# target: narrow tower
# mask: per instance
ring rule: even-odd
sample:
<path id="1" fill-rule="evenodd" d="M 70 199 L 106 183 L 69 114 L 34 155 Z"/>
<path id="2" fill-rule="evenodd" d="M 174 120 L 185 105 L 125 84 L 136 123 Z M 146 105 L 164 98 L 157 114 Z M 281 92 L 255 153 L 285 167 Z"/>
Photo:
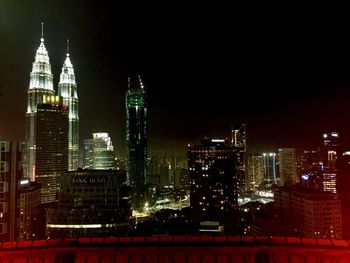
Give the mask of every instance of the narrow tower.
<path id="1" fill-rule="evenodd" d="M 58 85 L 58 95 L 63 97 L 63 104 L 68 106 L 69 114 L 69 130 L 68 135 L 69 141 L 68 164 L 68 170 L 75 170 L 78 168 L 79 156 L 79 123 L 78 104 L 77 85 L 75 79 L 74 69 L 70 59 L 69 48 L 69 40 L 67 40 L 67 49 L 66 58 L 62 68 L 62 71 L 60 75 L 60 81 Z"/>
<path id="2" fill-rule="evenodd" d="M 129 185 L 132 186 L 133 196 L 133 209 L 137 210 L 144 206 L 145 198 L 146 171 L 147 157 L 147 116 L 146 93 L 139 75 L 137 80 L 128 79 L 128 89 L 126 95 L 126 129 L 127 157 L 128 161 L 127 166 L 127 180 Z"/>
<path id="3" fill-rule="evenodd" d="M 32 70 L 30 74 L 30 82 L 28 92 L 27 101 L 26 124 L 26 131 L 25 135 L 26 143 L 23 168 L 24 170 L 24 177 L 30 178 L 33 182 L 35 180 L 36 158 L 36 130 L 35 126 L 37 111 L 37 105 L 43 103 L 43 95 L 54 95 L 53 82 L 53 76 L 51 70 L 51 65 L 49 59 L 48 53 L 44 44 L 43 31 L 43 22 L 42 25 L 42 31 L 41 42 L 39 47 L 36 52 L 35 59 L 32 65 Z"/>

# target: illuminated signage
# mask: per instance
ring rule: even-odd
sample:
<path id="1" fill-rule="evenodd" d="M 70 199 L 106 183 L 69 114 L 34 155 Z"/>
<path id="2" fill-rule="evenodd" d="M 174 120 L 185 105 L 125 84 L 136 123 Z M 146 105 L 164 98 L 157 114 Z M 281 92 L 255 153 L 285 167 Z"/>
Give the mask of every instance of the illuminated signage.
<path id="1" fill-rule="evenodd" d="M 87 177 L 79 176 L 77 177 L 73 177 L 72 181 L 74 185 L 75 184 L 104 184 L 106 183 L 106 179 L 103 177 Z"/>
<path id="2" fill-rule="evenodd" d="M 29 184 L 29 180 L 27 179 L 23 179 L 21 180 L 20 181 L 20 185 L 25 185 Z"/>
<path id="3" fill-rule="evenodd" d="M 223 139 L 213 139 L 210 141 L 215 142 L 225 142 L 225 140 Z"/>

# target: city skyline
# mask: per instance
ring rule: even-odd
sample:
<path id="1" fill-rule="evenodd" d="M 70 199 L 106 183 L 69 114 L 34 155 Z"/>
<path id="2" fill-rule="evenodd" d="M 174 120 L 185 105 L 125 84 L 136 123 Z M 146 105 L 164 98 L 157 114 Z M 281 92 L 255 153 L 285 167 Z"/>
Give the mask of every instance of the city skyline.
<path id="1" fill-rule="evenodd" d="M 321 144 L 323 132 L 339 131 L 342 139 L 349 141 L 350 128 L 347 122 L 347 99 L 349 92 L 350 69 L 346 62 L 350 56 L 346 48 L 348 41 L 344 39 L 340 28 L 334 32 L 335 23 L 324 29 L 321 23 L 315 27 L 311 37 L 307 33 L 312 24 L 306 17 L 294 25 L 277 16 L 281 22 L 279 26 L 273 25 L 261 15 L 251 14 L 252 21 L 243 26 L 232 21 L 230 15 L 223 11 L 224 7 L 215 6 L 213 11 L 209 12 L 209 7 L 202 6 L 197 10 L 193 5 L 186 9 L 182 6 L 163 6 L 163 12 L 151 11 L 152 7 L 148 8 L 96 3 L 91 1 L 57 2 L 43 3 L 35 0 L 30 5 L 19 1 L 5 2 L 0 14 L 0 58 L 1 103 L 0 109 L 2 122 L 0 133 L 5 139 L 24 141 L 24 116 L 30 68 L 41 34 L 41 22 L 45 23 L 44 29 L 45 45 L 49 53 L 53 75 L 53 87 L 57 90 L 62 64 L 66 51 L 66 39 L 70 39 L 70 50 L 78 85 L 80 124 L 80 143 L 93 132 L 105 131 L 111 134 L 118 155 L 125 153 L 125 92 L 127 88 L 127 77 L 131 74 L 140 74 L 147 89 L 149 110 L 149 150 L 170 148 L 185 153 L 187 142 L 197 143 L 201 136 L 230 137 L 230 124 L 247 122 L 247 148 L 264 148 Z M 213 14 L 211 20 L 206 14 Z M 263 22 L 258 25 L 259 17 Z"/>

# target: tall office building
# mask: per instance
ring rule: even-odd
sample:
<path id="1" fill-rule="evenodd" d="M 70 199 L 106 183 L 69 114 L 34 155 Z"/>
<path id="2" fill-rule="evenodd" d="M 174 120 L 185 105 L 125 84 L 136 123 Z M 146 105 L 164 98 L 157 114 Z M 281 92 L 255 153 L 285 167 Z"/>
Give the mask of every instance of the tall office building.
<path id="1" fill-rule="evenodd" d="M 323 147 L 321 150 L 321 156 L 323 164 L 327 167 L 333 169 L 335 169 L 337 157 L 337 152 L 339 148 L 340 144 L 339 143 L 339 133 L 337 132 L 330 132 L 332 133 L 327 133 L 323 134 Z"/>
<path id="2" fill-rule="evenodd" d="M 246 139 L 246 124 L 238 124 L 236 125 L 232 125 L 231 130 L 231 145 L 237 148 L 236 155 L 237 153 L 237 169 L 238 189 L 240 193 L 242 193 L 246 191 L 249 187 L 246 183 L 246 166 L 245 168 L 246 162 L 246 152 L 247 148 Z"/>
<path id="3" fill-rule="evenodd" d="M 224 224 L 226 220 L 232 220 L 232 216 L 238 205 L 237 172 L 237 149 L 224 140 L 211 139 L 203 139 L 201 145 L 188 146 L 188 163 L 190 175 L 190 207 L 193 221 L 218 221 Z"/>
<path id="4" fill-rule="evenodd" d="M 36 153 L 37 149 L 36 140 L 37 136 L 36 123 L 37 105 L 43 102 L 43 95 L 54 95 L 53 82 L 53 76 L 51 70 L 51 65 L 49 59 L 48 53 L 44 44 L 44 40 L 43 36 L 42 36 L 40 45 L 36 52 L 34 64 L 33 62 L 32 66 L 32 70 L 30 74 L 30 82 L 28 92 L 27 106 L 26 117 L 26 126 L 25 139 L 26 141 L 25 152 L 23 160 L 24 177 L 30 178 L 31 180 L 35 180 L 34 175 L 36 164 Z"/>
<path id="5" fill-rule="evenodd" d="M 277 178 L 277 166 L 276 153 L 263 153 L 264 171 L 264 180 L 269 183 L 276 184 L 278 179 Z"/>
<path id="6" fill-rule="evenodd" d="M 63 65 L 62 70 L 60 77 L 60 81 L 58 85 L 58 95 L 63 97 L 63 104 L 68 106 L 69 116 L 69 129 L 68 133 L 69 143 L 68 150 L 69 148 L 68 157 L 68 170 L 76 170 L 79 165 L 79 122 L 78 103 L 77 86 L 75 78 L 74 69 L 70 59 L 69 48 L 69 42 L 67 42 L 67 51 L 66 58 Z"/>
<path id="7" fill-rule="evenodd" d="M 20 165 L 21 156 L 19 144 L 8 141 L 0 141 L 0 241 L 16 241 L 18 233 L 17 229 L 18 229 L 17 219 L 18 215 L 17 208 L 17 199 L 18 195 L 17 188 L 17 183 L 22 174 L 21 173 L 22 171 Z"/>
<path id="8" fill-rule="evenodd" d="M 303 171 L 300 177 L 300 182 L 302 186 L 306 189 L 308 189 L 327 192 L 337 193 L 337 171 L 326 167 L 321 167 L 320 169 L 316 169 L 307 171 Z"/>
<path id="9" fill-rule="evenodd" d="M 253 154 L 255 155 L 249 155 L 247 159 L 247 186 L 248 186 L 250 190 L 256 190 L 261 183 L 263 182 L 264 178 L 264 163 L 263 156 L 258 154 Z"/>
<path id="10" fill-rule="evenodd" d="M 320 166 L 320 154 L 318 150 L 314 149 L 303 149 L 298 151 L 297 152 L 297 161 L 298 171 L 298 175 L 299 177 L 302 171 L 316 169 Z"/>
<path id="11" fill-rule="evenodd" d="M 126 95 L 126 129 L 127 159 L 127 181 L 133 190 L 133 208 L 136 209 L 143 207 L 145 200 L 145 185 L 147 181 L 146 171 L 147 173 L 147 116 L 146 93 L 141 80 L 139 75 L 137 81 L 132 81 L 129 77 L 128 88 Z"/>
<path id="12" fill-rule="evenodd" d="M 84 155 L 83 164 L 83 168 L 86 169 L 93 169 L 93 139 L 84 139 L 83 142 L 84 146 L 84 150 L 83 157 Z"/>
<path id="13" fill-rule="evenodd" d="M 92 163 L 93 169 L 102 170 L 112 169 L 116 169 L 115 161 L 114 148 L 112 144 L 111 138 L 109 137 L 108 133 L 104 133 L 102 132 L 100 133 L 93 133 L 92 148 Z"/>
<path id="14" fill-rule="evenodd" d="M 296 150 L 293 148 L 282 148 L 278 149 L 278 155 L 279 171 L 280 183 L 281 185 L 288 184 L 294 184 L 299 181 L 299 179 L 297 173 L 297 169 Z"/>
<path id="15" fill-rule="evenodd" d="M 49 96 L 43 95 L 43 103 L 37 105 L 37 110 L 35 123 L 36 135 L 36 162 L 33 171 L 33 176 L 37 182 L 41 184 L 42 203 L 47 203 L 57 201 L 57 196 L 59 189 L 59 174 L 68 169 L 68 111 L 67 106 L 62 104 L 62 97 L 58 96 Z"/>

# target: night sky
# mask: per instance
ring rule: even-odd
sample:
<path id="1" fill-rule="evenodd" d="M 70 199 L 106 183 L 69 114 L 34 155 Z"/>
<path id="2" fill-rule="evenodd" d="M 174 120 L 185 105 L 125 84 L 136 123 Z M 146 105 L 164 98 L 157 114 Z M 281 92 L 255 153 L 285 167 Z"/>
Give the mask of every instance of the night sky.
<path id="1" fill-rule="evenodd" d="M 269 150 L 275 147 L 315 145 L 321 141 L 321 132 L 339 131 L 346 144 L 350 141 L 350 62 L 349 19 L 316 12 L 302 12 L 281 6 L 278 12 L 268 6 L 226 6 L 212 3 L 208 5 L 201 4 L 174 3 L 148 5 L 132 4 L 125 5 L 115 1 L 24 1 L 0 0 L 0 94 L 0 137 L 12 140 L 23 140 L 29 75 L 36 50 L 40 44 L 41 22 L 45 22 L 44 31 L 45 44 L 50 56 L 56 91 L 63 62 L 65 58 L 66 38 L 70 38 L 70 52 L 76 75 L 80 107 L 80 139 L 91 138 L 91 132 L 102 131 L 110 133 L 117 152 L 123 155 L 125 148 L 125 95 L 128 74 L 140 74 L 148 93 L 150 150 L 184 151 L 188 142 L 196 143 L 201 136 L 228 137 L 231 123 L 247 122 L 248 146 L 251 150 Z"/>

